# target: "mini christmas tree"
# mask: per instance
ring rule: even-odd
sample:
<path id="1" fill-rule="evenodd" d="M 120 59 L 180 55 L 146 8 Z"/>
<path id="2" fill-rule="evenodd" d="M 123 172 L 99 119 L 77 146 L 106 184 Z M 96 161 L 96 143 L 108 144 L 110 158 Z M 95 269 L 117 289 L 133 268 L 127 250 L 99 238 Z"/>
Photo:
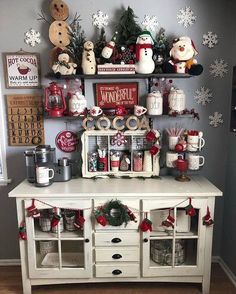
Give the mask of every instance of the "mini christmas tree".
<path id="1" fill-rule="evenodd" d="M 81 63 L 82 59 L 83 45 L 86 40 L 85 39 L 85 34 L 83 29 L 82 31 L 82 28 L 79 22 L 80 21 L 79 16 L 75 15 L 74 19 L 70 26 L 69 25 L 68 33 L 70 36 L 70 43 L 67 47 L 67 49 L 68 53 L 73 60 L 78 66 L 78 70 L 80 73 L 81 69 Z"/>
<path id="2" fill-rule="evenodd" d="M 133 10 L 128 6 L 127 10 L 124 10 L 120 18 L 120 20 L 116 27 L 116 31 L 118 32 L 117 37 L 117 42 L 120 46 L 125 45 L 135 44 L 136 42 L 137 37 L 141 32 L 142 30 L 135 20 L 136 17 Z"/>
<path id="3" fill-rule="evenodd" d="M 156 70 L 154 70 L 158 73 L 160 73 L 162 72 L 161 65 L 168 60 L 169 56 L 170 45 L 168 40 L 165 34 L 165 29 L 163 28 L 161 28 L 157 34 L 156 37 L 155 43 L 153 48 L 154 58 L 156 66 Z"/>
<path id="4" fill-rule="evenodd" d="M 101 29 L 101 31 L 99 37 L 96 43 L 95 44 L 94 48 L 95 56 L 96 56 L 98 60 L 96 61 L 99 63 L 101 63 L 101 53 L 107 42 L 106 39 L 105 30 L 103 26 Z"/>

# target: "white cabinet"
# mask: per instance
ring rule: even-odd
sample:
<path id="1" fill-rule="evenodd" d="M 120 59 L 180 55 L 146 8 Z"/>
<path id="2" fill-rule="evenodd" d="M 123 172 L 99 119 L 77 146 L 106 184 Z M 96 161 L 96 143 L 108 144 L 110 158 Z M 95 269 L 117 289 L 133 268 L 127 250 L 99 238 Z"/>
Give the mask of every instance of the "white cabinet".
<path id="1" fill-rule="evenodd" d="M 66 200 L 62 201 L 49 199 L 45 199 L 42 203 L 36 200 L 36 205 L 41 215 L 40 218 L 34 218 L 26 216 L 25 215 L 28 244 L 28 255 L 29 277 L 32 278 L 88 278 L 92 276 L 92 240 L 91 211 L 91 200 L 76 200 L 70 201 Z M 51 223 L 53 207 L 62 207 L 58 213 L 62 215 L 60 221 L 56 227 L 52 228 Z M 78 207 L 81 209 L 81 215 L 85 220 L 83 227 L 79 229 L 74 226 L 75 217 L 77 212 L 74 208 Z M 25 209 L 25 213 L 27 212 L 27 208 L 31 206 L 31 200 L 24 200 Z"/>
<path id="2" fill-rule="evenodd" d="M 22 268 L 23 294 L 31 294 L 31 287 L 35 285 L 70 283 L 109 282 L 123 281 L 128 282 L 185 282 L 202 283 L 202 294 L 208 294 L 210 285 L 211 255 L 213 227 L 203 226 L 202 219 L 209 207 L 213 219 L 215 196 L 221 196 L 222 192 L 203 177 L 196 176 L 191 178 L 191 182 L 181 183 L 176 181 L 171 177 L 164 177 L 160 179 L 79 179 L 64 183 L 55 183 L 45 189 L 39 189 L 25 181 L 10 192 L 10 197 L 17 197 L 17 213 L 19 226 L 25 219 L 28 241 L 20 240 L 20 248 Z M 93 210 L 112 199 L 117 199 L 130 208 L 137 218 L 137 222 L 129 222 L 127 226 L 100 226 L 95 220 Z M 35 199 L 35 204 L 42 216 L 47 215 L 55 207 L 59 208 L 63 216 L 60 223 L 53 230 L 40 220 L 27 216 L 26 208 L 32 204 L 32 199 Z M 73 230 L 65 216 L 69 217 L 68 211 L 77 211 L 80 210 L 85 220 L 83 229 Z M 139 228 L 140 223 L 145 216 L 153 221 L 153 230 L 149 232 L 141 232 Z M 190 196 L 196 213 L 194 217 L 187 216 L 185 210 Z M 175 220 L 173 228 L 161 225 L 169 213 L 169 207 L 171 215 Z"/>
<path id="3" fill-rule="evenodd" d="M 203 271 L 205 255 L 204 254 L 206 227 L 202 223 L 202 219 L 206 211 L 207 203 L 207 199 L 192 199 L 192 204 L 197 215 L 191 217 L 185 213 L 185 208 L 188 204 L 188 200 L 180 198 L 181 199 L 167 200 L 143 200 L 143 211 L 149 211 L 148 216 L 153 221 L 153 232 L 143 233 L 143 244 L 142 248 L 143 256 L 143 277 L 168 276 L 172 275 L 177 276 L 184 276 L 203 275 Z M 175 219 L 173 227 L 169 227 L 161 226 L 162 221 L 165 221 L 169 214 Z M 172 207 L 171 211 L 168 209 Z"/>

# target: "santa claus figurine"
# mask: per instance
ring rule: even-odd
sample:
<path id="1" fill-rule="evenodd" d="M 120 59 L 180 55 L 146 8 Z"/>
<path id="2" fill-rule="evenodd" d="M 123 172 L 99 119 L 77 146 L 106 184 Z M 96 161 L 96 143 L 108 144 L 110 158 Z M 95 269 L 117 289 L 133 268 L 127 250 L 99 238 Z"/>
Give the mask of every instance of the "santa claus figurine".
<path id="1" fill-rule="evenodd" d="M 110 59 L 112 55 L 116 44 L 115 43 L 117 34 L 119 33 L 117 32 L 116 31 L 111 40 L 111 41 L 106 44 L 101 53 L 101 56 L 105 59 Z"/>
<path id="2" fill-rule="evenodd" d="M 170 55 L 171 59 L 163 65 L 163 71 L 166 73 L 188 73 L 192 75 L 199 75 L 202 73 L 203 69 L 202 65 L 198 64 L 197 65 L 197 61 L 194 57 L 198 54 L 198 52 L 195 47 L 193 42 L 189 37 L 185 36 L 179 38 L 174 40 L 173 43 L 172 47 L 170 51 Z"/>
<path id="3" fill-rule="evenodd" d="M 152 37 L 149 31 L 143 31 L 138 37 L 136 43 L 136 49 L 135 47 L 136 53 L 136 59 L 135 70 L 137 73 L 144 74 L 149 74 L 153 72 L 155 68 L 155 64 L 153 58 L 153 48 L 154 42 Z"/>

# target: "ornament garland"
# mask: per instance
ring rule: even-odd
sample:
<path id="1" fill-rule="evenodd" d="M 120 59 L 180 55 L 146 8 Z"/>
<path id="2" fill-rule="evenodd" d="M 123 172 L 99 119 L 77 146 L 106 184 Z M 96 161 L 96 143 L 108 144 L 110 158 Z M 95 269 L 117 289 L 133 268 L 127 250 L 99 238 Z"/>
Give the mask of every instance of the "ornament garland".
<path id="1" fill-rule="evenodd" d="M 94 214 L 97 221 L 97 222 L 103 226 L 109 225 L 114 226 L 120 226 L 123 224 L 127 225 L 129 223 L 128 222 L 132 221 L 136 222 L 136 218 L 132 211 L 125 205 L 120 201 L 118 200 L 112 200 L 107 202 L 102 206 L 95 210 Z"/>

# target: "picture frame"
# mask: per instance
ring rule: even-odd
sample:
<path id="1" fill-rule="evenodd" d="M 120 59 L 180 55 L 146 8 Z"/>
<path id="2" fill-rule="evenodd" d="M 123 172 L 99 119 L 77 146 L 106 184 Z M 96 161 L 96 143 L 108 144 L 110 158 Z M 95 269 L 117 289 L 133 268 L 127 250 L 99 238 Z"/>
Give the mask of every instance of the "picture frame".
<path id="1" fill-rule="evenodd" d="M 16 52 L 7 52 L 2 54 L 3 58 L 4 69 L 5 83 L 6 88 L 16 89 L 25 88 L 23 89 L 41 88 L 40 57 L 39 53 L 26 52 L 22 50 Z"/>
<path id="2" fill-rule="evenodd" d="M 102 108 L 103 109 L 113 109 L 117 107 L 118 106 L 122 106 L 126 108 L 132 108 L 135 106 L 133 105 L 138 105 L 139 91 L 138 86 L 138 82 L 122 82 L 120 83 L 99 83 L 95 84 L 96 100 L 96 105 Z"/>

